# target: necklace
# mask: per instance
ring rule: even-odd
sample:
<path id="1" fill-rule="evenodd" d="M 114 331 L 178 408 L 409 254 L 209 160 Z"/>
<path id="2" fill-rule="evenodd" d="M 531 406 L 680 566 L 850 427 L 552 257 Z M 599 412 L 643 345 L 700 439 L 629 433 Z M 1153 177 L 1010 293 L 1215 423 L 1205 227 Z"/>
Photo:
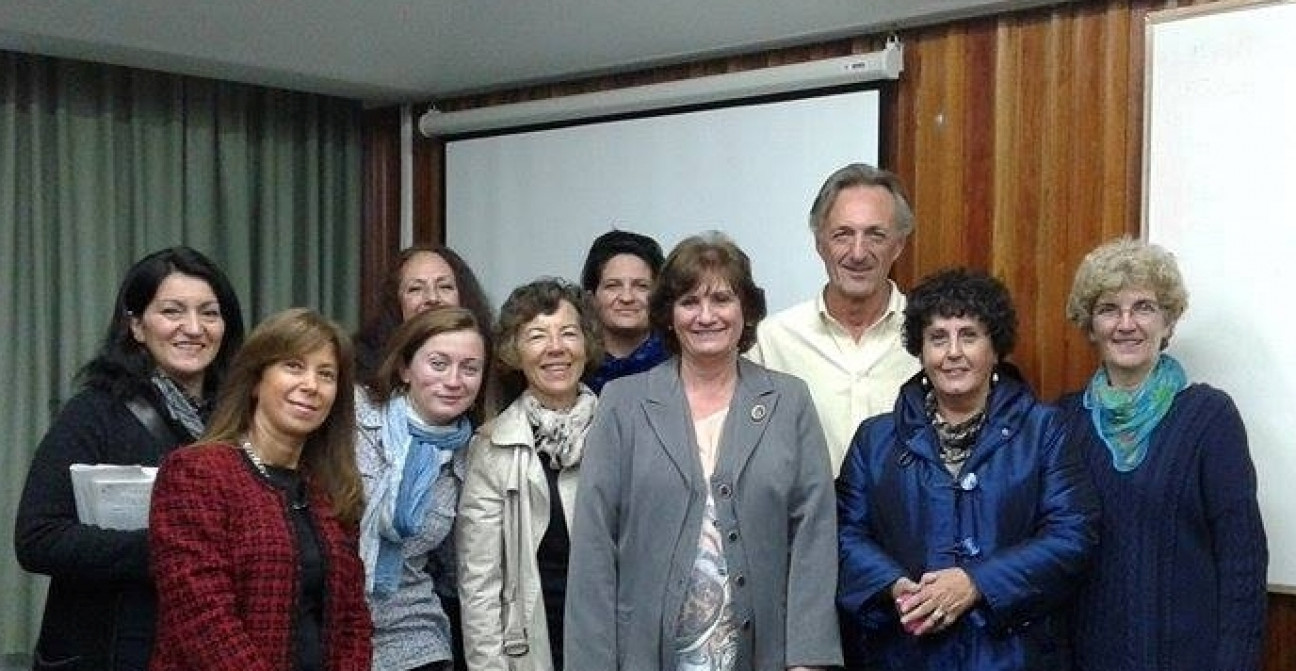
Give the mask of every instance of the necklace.
<path id="1" fill-rule="evenodd" d="M 248 440 L 244 440 L 241 445 L 241 448 L 262 476 L 269 480 L 270 475 L 268 470 L 262 459 Z"/>
<path id="2" fill-rule="evenodd" d="M 299 511 L 308 508 L 308 503 L 305 491 L 300 485 L 300 481 L 296 481 L 290 486 L 277 481 L 270 473 L 263 460 L 253 447 L 250 441 L 245 439 L 241 444 L 241 448 L 248 457 L 262 477 L 289 496 L 289 504 L 292 509 Z M 290 491 L 296 488 L 296 492 Z"/>

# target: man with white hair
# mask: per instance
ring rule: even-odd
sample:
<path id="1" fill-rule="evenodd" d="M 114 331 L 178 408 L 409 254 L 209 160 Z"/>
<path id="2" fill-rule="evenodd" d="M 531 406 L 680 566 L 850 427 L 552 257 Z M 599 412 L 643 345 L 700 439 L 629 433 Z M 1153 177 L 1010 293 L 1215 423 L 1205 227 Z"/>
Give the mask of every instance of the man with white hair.
<path id="1" fill-rule="evenodd" d="M 860 421 L 892 409 L 900 385 L 920 370 L 917 360 L 904 349 L 901 332 L 906 298 L 888 276 L 915 225 L 913 215 L 896 174 L 857 162 L 841 168 L 827 178 L 810 208 L 809 223 L 829 280 L 820 295 L 775 314 L 759 325 L 756 344 L 747 356 L 765 366 L 802 377 L 808 385 L 825 432 L 835 475 Z"/>

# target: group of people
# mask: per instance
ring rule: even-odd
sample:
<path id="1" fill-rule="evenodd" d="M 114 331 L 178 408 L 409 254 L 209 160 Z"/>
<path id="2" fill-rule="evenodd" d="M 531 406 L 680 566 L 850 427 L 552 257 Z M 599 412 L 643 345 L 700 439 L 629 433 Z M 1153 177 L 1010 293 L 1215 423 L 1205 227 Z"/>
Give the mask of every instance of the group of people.
<path id="1" fill-rule="evenodd" d="M 1019 326 L 1004 283 L 981 270 L 938 270 L 904 294 L 888 276 L 914 229 L 914 216 L 894 174 L 854 163 L 830 175 L 812 204 L 808 221 L 828 278 L 822 294 L 770 317 L 745 252 L 720 233 L 688 237 L 667 254 L 647 235 L 615 230 L 594 240 L 578 284 L 544 277 L 512 290 L 496 316 L 468 262 L 443 246 L 402 251 L 384 290 L 380 314 L 353 339 L 314 310 L 295 308 L 270 316 L 245 336 L 238 297 L 217 265 L 180 246 L 149 255 L 132 266 L 121 284 L 102 349 L 81 371 L 82 390 L 65 404 L 35 454 L 17 516 L 15 547 L 24 568 L 51 577 L 34 669 L 494 671 L 917 669 L 1121 671 L 1259 669 L 1267 553 L 1243 422 L 1226 393 L 1189 379 L 1166 348 L 1188 297 L 1172 255 L 1158 247 L 1124 238 L 1094 249 L 1077 269 L 1066 311 L 1102 360 L 1087 387 L 1052 404 L 1039 401 L 1010 359 Z M 159 465 L 146 530 L 103 529 L 78 520 L 68 467 L 76 463 Z"/>

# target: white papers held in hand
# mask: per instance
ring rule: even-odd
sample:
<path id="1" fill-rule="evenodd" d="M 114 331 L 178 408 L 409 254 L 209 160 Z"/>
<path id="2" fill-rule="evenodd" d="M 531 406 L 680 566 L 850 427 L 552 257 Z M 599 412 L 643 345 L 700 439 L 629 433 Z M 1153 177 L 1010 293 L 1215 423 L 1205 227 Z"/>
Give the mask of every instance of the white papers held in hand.
<path id="1" fill-rule="evenodd" d="M 148 523 L 149 505 L 157 468 L 137 465 L 71 464 L 70 471 L 78 517 L 82 523 L 108 529 L 128 530 L 147 529 Z"/>

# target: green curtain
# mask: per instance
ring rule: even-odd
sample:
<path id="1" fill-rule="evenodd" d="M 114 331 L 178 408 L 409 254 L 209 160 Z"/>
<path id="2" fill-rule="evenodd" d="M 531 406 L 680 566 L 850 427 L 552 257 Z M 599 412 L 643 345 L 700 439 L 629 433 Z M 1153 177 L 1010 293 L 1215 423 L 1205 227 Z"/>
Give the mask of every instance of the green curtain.
<path id="1" fill-rule="evenodd" d="M 185 243 L 207 254 L 227 272 L 240 296 L 249 328 L 270 313 L 292 306 L 311 306 L 353 330 L 358 316 L 361 159 L 360 105 L 355 101 L 147 71 L 0 51 L 0 379 L 6 384 L 0 398 L 0 537 L 8 548 L 0 553 L 0 655 L 27 654 L 34 645 L 45 591 L 44 581 L 21 570 L 12 551 L 13 520 L 30 458 L 61 400 L 71 396 L 76 369 L 93 354 L 106 326 L 119 279 L 132 261 L 155 249 Z"/>

